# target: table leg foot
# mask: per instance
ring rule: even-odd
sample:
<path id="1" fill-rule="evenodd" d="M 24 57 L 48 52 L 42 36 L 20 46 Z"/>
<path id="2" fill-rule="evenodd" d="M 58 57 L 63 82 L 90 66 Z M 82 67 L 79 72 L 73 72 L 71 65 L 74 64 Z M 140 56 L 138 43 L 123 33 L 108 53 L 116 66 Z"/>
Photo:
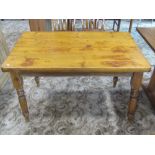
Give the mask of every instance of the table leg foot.
<path id="1" fill-rule="evenodd" d="M 133 121 L 135 112 L 136 110 L 137 105 L 137 101 L 139 93 L 139 89 L 141 85 L 143 74 L 141 73 L 133 73 L 133 75 L 131 79 L 131 91 L 130 100 L 128 106 L 128 119 L 129 121 Z"/>
<path id="2" fill-rule="evenodd" d="M 11 75 L 12 81 L 15 88 L 17 92 L 20 105 L 23 115 L 26 121 L 29 121 L 29 114 L 28 109 L 27 102 L 24 91 L 23 86 L 23 81 L 22 77 L 19 73 L 15 72 L 12 72 Z"/>

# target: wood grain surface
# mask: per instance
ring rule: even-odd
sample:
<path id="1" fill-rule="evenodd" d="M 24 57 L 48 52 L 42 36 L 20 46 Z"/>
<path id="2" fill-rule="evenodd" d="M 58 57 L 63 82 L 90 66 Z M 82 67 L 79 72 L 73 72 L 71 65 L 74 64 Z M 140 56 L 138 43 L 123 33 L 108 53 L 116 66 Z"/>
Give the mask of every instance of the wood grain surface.
<path id="1" fill-rule="evenodd" d="M 101 72 L 109 73 L 116 72 L 120 73 L 129 72 L 144 72 L 150 70 L 150 65 L 144 57 L 140 50 L 128 32 L 25 32 L 19 39 L 11 53 L 2 66 L 2 71 L 10 71 L 14 70 L 21 71 L 27 71 L 44 72 L 48 71 L 52 73 L 56 71 L 60 73 L 71 72 L 75 73 L 82 72 L 100 73 Z"/>

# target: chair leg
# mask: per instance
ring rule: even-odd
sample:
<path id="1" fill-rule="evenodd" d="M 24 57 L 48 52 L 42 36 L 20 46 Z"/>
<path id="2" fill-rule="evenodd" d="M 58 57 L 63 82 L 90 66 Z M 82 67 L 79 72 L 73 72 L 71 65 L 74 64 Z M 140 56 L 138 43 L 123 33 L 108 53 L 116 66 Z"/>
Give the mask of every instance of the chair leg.
<path id="1" fill-rule="evenodd" d="M 89 29 L 93 30 L 93 20 L 91 18 L 89 21 Z"/>
<path id="2" fill-rule="evenodd" d="M 102 23 L 102 30 L 105 31 L 105 20 L 103 18 Z"/>
<path id="3" fill-rule="evenodd" d="M 113 31 L 118 31 L 120 30 L 121 19 L 114 19 L 113 26 Z M 115 24 L 116 26 L 117 29 L 115 30 Z"/>
<path id="4" fill-rule="evenodd" d="M 73 19 L 72 31 L 75 31 L 76 19 Z"/>
<path id="5" fill-rule="evenodd" d="M 67 19 L 67 29 L 68 31 L 72 31 L 72 19 Z"/>
<path id="6" fill-rule="evenodd" d="M 38 76 L 35 76 L 35 81 L 38 88 L 40 85 L 40 81 Z"/>
<path id="7" fill-rule="evenodd" d="M 94 26 L 93 24 L 94 29 L 96 29 L 97 24 L 96 26 L 97 19 L 94 19 L 94 24 L 93 22 Z"/>
<path id="8" fill-rule="evenodd" d="M 113 79 L 113 86 L 115 89 L 118 79 L 118 77 L 114 76 Z"/>
<path id="9" fill-rule="evenodd" d="M 63 19 L 63 30 L 67 30 L 67 19 Z"/>
<path id="10" fill-rule="evenodd" d="M 129 31 L 131 34 L 133 22 L 133 19 L 130 19 Z"/>
<path id="11" fill-rule="evenodd" d="M 101 24 L 101 31 L 104 31 L 104 20 L 102 18 L 101 22 L 102 26 Z"/>
<path id="12" fill-rule="evenodd" d="M 62 22 L 61 24 L 61 20 L 58 20 L 58 31 L 62 30 L 61 28 Z"/>
<path id="13" fill-rule="evenodd" d="M 118 33 L 120 31 L 121 19 L 118 19 L 117 29 Z"/>
<path id="14" fill-rule="evenodd" d="M 96 29 L 99 29 L 99 19 L 97 19 L 96 22 Z"/>
<path id="15" fill-rule="evenodd" d="M 115 31 L 115 26 L 116 20 L 114 19 L 113 23 L 113 27 L 112 30 Z"/>
<path id="16" fill-rule="evenodd" d="M 81 20 L 82 24 L 82 32 L 84 29 L 84 20 L 83 19 Z"/>
<path id="17" fill-rule="evenodd" d="M 90 20 L 86 19 L 86 30 L 88 30 L 89 26 L 89 21 Z"/>

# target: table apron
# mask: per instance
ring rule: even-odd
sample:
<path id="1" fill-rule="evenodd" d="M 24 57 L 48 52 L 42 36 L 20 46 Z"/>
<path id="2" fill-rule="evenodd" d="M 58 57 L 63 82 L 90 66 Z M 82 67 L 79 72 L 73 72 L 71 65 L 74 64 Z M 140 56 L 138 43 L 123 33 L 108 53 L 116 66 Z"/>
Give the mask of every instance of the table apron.
<path id="1" fill-rule="evenodd" d="M 50 73 L 46 72 L 42 73 L 37 73 L 39 72 L 34 73 L 30 72 L 32 73 L 26 72 L 19 72 L 20 75 L 27 76 L 132 76 L 133 73 Z"/>

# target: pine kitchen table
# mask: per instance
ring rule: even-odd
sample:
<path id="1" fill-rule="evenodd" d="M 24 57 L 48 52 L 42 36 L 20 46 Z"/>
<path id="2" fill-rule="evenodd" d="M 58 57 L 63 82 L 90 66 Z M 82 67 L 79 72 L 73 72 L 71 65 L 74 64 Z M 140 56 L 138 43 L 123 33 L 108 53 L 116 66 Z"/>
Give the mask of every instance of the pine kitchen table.
<path id="1" fill-rule="evenodd" d="M 132 77 L 131 80 L 131 90 L 130 99 L 128 105 L 128 119 L 131 120 L 133 119 L 136 108 L 137 103 L 137 99 L 143 76 L 143 72 L 148 72 L 151 68 L 149 64 L 146 60 L 129 33 L 127 32 L 24 32 L 21 36 L 17 42 L 11 53 L 2 65 L 2 71 L 6 72 L 10 72 L 13 84 L 17 92 L 21 109 L 24 116 L 26 120 L 29 120 L 29 115 L 27 103 L 23 88 L 23 84 L 22 75 L 45 76 L 45 75 L 52 76 L 64 76 L 71 75 L 69 76 L 80 75 L 111 75 L 115 77 L 128 74 Z"/>

